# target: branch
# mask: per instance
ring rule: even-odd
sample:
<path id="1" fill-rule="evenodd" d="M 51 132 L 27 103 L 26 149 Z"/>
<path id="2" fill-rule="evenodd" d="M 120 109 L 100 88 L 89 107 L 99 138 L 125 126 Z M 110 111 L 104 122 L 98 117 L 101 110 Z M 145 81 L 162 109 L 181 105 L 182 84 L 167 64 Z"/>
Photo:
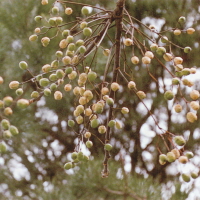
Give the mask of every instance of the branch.
<path id="1" fill-rule="evenodd" d="M 120 68 L 120 61 L 121 47 L 121 43 L 122 25 L 123 12 L 124 8 L 125 0 L 118 0 L 116 9 L 113 12 L 112 18 L 111 21 L 115 20 L 116 25 L 116 29 L 115 42 L 116 40 L 115 49 L 115 57 L 113 71 L 113 75 L 112 82 L 116 82 L 117 80 L 118 73 Z M 102 177 L 108 177 L 109 173 L 108 166 L 108 161 L 111 156 L 110 155 L 109 151 L 106 151 L 105 149 L 105 154 L 103 163 L 104 167 L 102 173 Z M 111 106 L 109 110 L 109 112 L 107 122 L 107 131 L 105 135 L 105 144 L 110 142 L 110 127 L 108 127 L 108 124 L 111 119 L 112 119 L 113 111 L 113 107 Z M 111 90 L 110 94 L 110 98 L 113 98 L 115 93 Z"/>

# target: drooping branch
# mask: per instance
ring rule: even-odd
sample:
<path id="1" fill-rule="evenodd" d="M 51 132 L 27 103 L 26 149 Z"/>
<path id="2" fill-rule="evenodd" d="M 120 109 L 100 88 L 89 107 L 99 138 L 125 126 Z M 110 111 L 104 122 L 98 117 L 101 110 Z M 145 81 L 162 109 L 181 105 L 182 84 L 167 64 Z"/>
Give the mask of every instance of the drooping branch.
<path id="1" fill-rule="evenodd" d="M 112 18 L 111 21 L 115 21 L 116 26 L 115 45 L 115 55 L 113 71 L 113 75 L 112 82 L 117 82 L 117 78 L 120 68 L 120 61 L 121 47 L 121 43 L 122 25 L 123 12 L 124 8 L 125 0 L 118 0 L 116 8 L 113 12 Z M 102 173 L 102 177 L 107 177 L 109 174 L 108 165 L 108 161 L 110 157 L 110 155 L 109 151 L 105 150 L 105 155 L 103 163 L 104 167 Z M 107 126 L 107 131 L 105 135 L 105 144 L 110 142 L 110 127 Z M 107 123 L 108 126 L 108 122 L 112 119 L 113 111 L 113 107 L 111 106 L 109 110 L 109 111 Z M 113 98 L 115 94 L 114 91 L 111 90 L 110 94 L 110 98 Z"/>

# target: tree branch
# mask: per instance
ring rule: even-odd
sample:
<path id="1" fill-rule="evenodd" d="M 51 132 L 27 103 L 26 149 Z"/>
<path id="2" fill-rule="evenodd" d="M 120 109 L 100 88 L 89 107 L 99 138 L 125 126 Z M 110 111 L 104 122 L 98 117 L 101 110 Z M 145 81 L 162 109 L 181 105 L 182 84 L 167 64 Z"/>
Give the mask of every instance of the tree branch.
<path id="1" fill-rule="evenodd" d="M 120 61 L 121 47 L 121 43 L 122 25 L 123 12 L 124 8 L 125 0 L 118 0 L 116 8 L 113 12 L 113 14 L 111 20 L 112 21 L 116 20 L 115 21 L 116 25 L 115 45 L 115 57 L 113 71 L 113 75 L 112 82 L 116 82 L 117 80 L 118 73 L 120 68 Z M 109 173 L 108 166 L 108 161 L 110 157 L 110 155 L 109 151 L 105 150 L 105 154 L 103 164 L 104 167 L 102 173 L 102 177 L 108 177 Z M 105 144 L 110 142 L 110 127 L 108 127 L 108 122 L 112 119 L 113 111 L 113 107 L 111 106 L 109 110 L 108 118 L 107 123 L 107 131 L 105 135 Z M 110 94 L 110 98 L 113 98 L 115 93 L 111 89 Z"/>

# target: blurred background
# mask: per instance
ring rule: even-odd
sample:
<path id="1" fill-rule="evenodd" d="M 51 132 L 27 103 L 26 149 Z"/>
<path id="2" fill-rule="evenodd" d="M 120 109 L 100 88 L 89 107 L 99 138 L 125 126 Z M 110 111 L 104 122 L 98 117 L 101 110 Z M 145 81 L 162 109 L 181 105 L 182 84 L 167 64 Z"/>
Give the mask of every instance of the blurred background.
<path id="1" fill-rule="evenodd" d="M 84 200 L 88 199 L 101 200 L 127 200 L 131 199 L 142 200 L 154 200 L 158 199 L 169 200 L 199 200 L 200 179 L 193 180 L 189 183 L 183 183 L 180 177 L 180 173 L 185 171 L 198 170 L 200 166 L 200 153 L 199 149 L 200 139 L 200 125 L 198 120 L 193 124 L 186 122 L 185 113 L 178 114 L 173 111 L 171 104 L 167 104 L 163 97 L 163 89 L 151 78 L 143 67 L 132 67 L 130 62 L 137 86 L 148 95 L 145 103 L 149 106 L 163 128 L 175 134 L 180 134 L 189 139 L 185 147 L 186 150 L 191 150 L 196 156 L 185 166 L 175 163 L 162 166 L 158 162 L 159 153 L 156 148 L 159 147 L 164 153 L 168 153 L 160 137 L 156 136 L 158 132 L 153 120 L 137 98 L 129 98 L 130 93 L 124 89 L 123 94 L 119 92 L 118 97 L 130 111 L 129 115 L 118 114 L 117 116 L 124 124 L 123 130 L 113 130 L 111 137 L 111 144 L 115 145 L 111 153 L 112 157 L 109 162 L 110 176 L 105 179 L 101 179 L 101 174 L 104 150 L 100 142 L 92 138 L 94 145 L 90 152 L 85 148 L 86 154 L 90 156 L 91 160 L 68 171 L 64 170 L 63 165 L 68 161 L 77 141 L 73 132 L 67 125 L 67 120 L 73 118 L 74 99 L 72 94 L 67 95 L 58 103 L 52 98 L 43 98 L 25 110 L 14 109 L 14 114 L 9 120 L 19 128 L 20 134 L 10 140 L 5 140 L 8 147 L 7 153 L 0 155 L 0 200 L 11 200 Z M 30 0 L 0 0 L 0 74 L 4 79 L 4 84 L 0 86 L 0 99 L 8 95 L 16 97 L 15 92 L 8 88 L 9 82 L 13 80 L 24 81 L 30 79 L 30 75 L 19 69 L 18 64 L 21 60 L 27 61 L 33 74 L 40 74 L 41 67 L 55 59 L 55 53 L 58 49 L 58 44 L 62 37 L 60 36 L 52 40 L 47 48 L 43 47 L 40 42 L 31 43 L 28 39 L 38 25 L 33 19 L 37 15 L 48 16 L 51 5 L 54 1 L 50 0 L 49 6 L 42 6 L 40 1 Z M 176 27 L 180 16 L 186 16 L 186 24 L 181 28 L 185 29 L 191 27 L 195 28 L 196 32 L 190 36 L 184 33 L 179 36 L 175 36 L 172 31 L 166 32 L 166 36 L 176 44 L 183 47 L 189 46 L 194 50 L 189 54 L 185 54 L 179 49 L 172 48 L 174 55 L 183 57 L 185 68 L 197 67 L 197 75 L 190 78 L 195 80 L 195 87 L 200 90 L 199 78 L 200 72 L 199 68 L 200 58 L 199 54 L 200 28 L 199 1 L 187 0 L 180 1 L 166 0 L 126 0 L 126 9 L 131 15 L 148 26 L 152 23 L 158 31 L 164 31 Z M 169 78 L 164 68 L 160 66 L 158 62 L 152 62 L 150 70 L 153 75 L 165 88 L 169 88 Z M 109 10 L 113 10 L 117 1 L 93 0 L 84 0 L 84 3 L 104 7 Z M 103 74 L 106 62 L 99 53 L 95 62 L 95 69 L 99 76 Z M 73 15 L 64 17 L 64 21 L 70 21 L 77 17 L 81 17 L 81 6 L 66 4 L 73 8 Z M 34 89 L 35 85 L 30 83 L 24 86 L 24 98 L 30 98 L 30 94 Z M 133 20 L 135 26 L 145 33 L 150 34 L 139 22 Z M 110 42 L 106 37 L 102 44 L 103 48 L 109 48 Z M 183 93 L 188 97 L 190 89 L 182 88 Z M 109 34 L 114 37 L 115 29 L 110 29 Z M 127 51 L 127 58 L 131 58 L 131 52 Z M 141 55 L 136 48 L 135 54 Z M 121 85 L 127 85 L 121 79 Z M 76 2 L 83 2 L 82 0 L 78 0 Z M 168 69 L 172 70 L 170 64 Z"/>

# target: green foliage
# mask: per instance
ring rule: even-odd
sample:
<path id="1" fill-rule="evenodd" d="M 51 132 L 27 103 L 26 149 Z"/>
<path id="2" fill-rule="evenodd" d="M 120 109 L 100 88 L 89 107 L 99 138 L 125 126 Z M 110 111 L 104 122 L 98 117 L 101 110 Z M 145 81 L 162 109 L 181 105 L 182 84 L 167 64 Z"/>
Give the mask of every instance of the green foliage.
<path id="1" fill-rule="evenodd" d="M 15 101 L 12 105 L 13 115 L 5 116 L 2 109 L 1 118 L 9 119 L 11 125 L 18 127 L 19 133 L 10 140 L 5 140 L 8 152 L 1 157 L 3 164 L 0 184 L 6 184 L 9 192 L 5 194 L 10 199 L 14 198 L 18 187 L 27 199 L 36 198 L 39 193 L 41 199 L 66 199 L 66 194 L 68 199 L 124 199 L 120 192 L 127 192 L 126 183 L 134 194 L 151 199 L 161 199 L 160 194 L 161 189 L 160 184 L 171 179 L 167 172 L 171 170 L 166 168 L 169 163 L 161 166 L 158 162 L 158 157 L 161 151 L 164 155 L 174 147 L 172 141 L 173 135 L 183 135 L 188 132 L 192 135 L 185 145 L 185 150 L 191 150 L 195 155 L 198 151 L 199 138 L 195 136 L 199 126 L 198 121 L 194 120 L 193 125 L 186 121 L 184 111 L 179 115 L 173 111 L 172 106 L 163 98 L 165 90 L 174 89 L 181 84 L 181 93 L 176 94 L 175 101 L 190 108 L 186 103 L 182 102 L 184 93 L 187 102 L 191 101 L 188 93 L 190 81 L 185 81 L 186 85 L 181 83 L 183 74 L 175 72 L 172 61 L 167 65 L 161 55 L 154 53 L 156 58 L 152 58 L 150 66 L 141 64 L 145 51 L 150 50 L 150 42 L 146 35 L 157 44 L 164 46 L 167 52 L 173 52 L 173 56 L 179 56 L 183 58 L 185 68 L 199 67 L 195 64 L 200 62 L 198 46 L 199 34 L 186 34 L 188 27 L 198 28 L 198 7 L 195 1 L 178 2 L 165 0 L 161 2 L 157 0 L 151 1 L 126 1 L 126 10 L 133 16 L 134 36 L 141 48 L 126 46 L 122 44 L 121 65 L 121 72 L 118 76 L 117 81 L 122 89 L 113 94 L 111 105 L 112 113 L 113 126 L 108 125 L 111 129 L 112 157 L 119 156 L 120 151 L 125 151 L 131 160 L 132 174 L 116 176 L 122 167 L 114 162 L 110 166 L 110 178 L 105 180 L 100 178 L 101 167 L 100 162 L 96 157 L 103 153 L 104 149 L 105 134 L 99 134 L 96 124 L 92 125 L 92 135 L 90 139 L 94 145 L 90 150 L 95 159 L 75 168 L 75 174 L 69 175 L 65 173 L 63 167 L 64 163 L 69 162 L 68 155 L 75 150 L 80 151 L 81 147 L 81 138 L 85 144 L 87 140 L 82 133 L 82 125 L 67 126 L 68 120 L 76 120 L 72 113 L 79 103 L 79 96 L 74 96 L 73 91 L 65 92 L 64 84 L 71 84 L 72 89 L 76 86 L 81 73 L 88 73 L 88 80 L 86 88 L 93 91 L 95 101 L 90 101 L 91 108 L 99 99 L 103 79 L 110 90 L 114 62 L 110 62 L 108 69 L 107 60 L 115 56 L 113 52 L 114 47 L 116 30 L 113 22 L 99 48 L 89 55 L 77 66 L 72 69 L 78 71 L 77 77 L 73 80 L 67 79 L 72 70 L 71 66 L 57 72 L 57 67 L 63 65 L 61 59 L 63 55 L 62 49 L 57 46 L 69 31 L 62 34 L 62 30 L 68 30 L 73 26 L 69 23 L 59 29 L 58 33 L 52 28 L 44 35 L 38 34 L 38 40 L 33 42 L 27 40 L 31 35 L 35 35 L 34 29 L 42 26 L 49 27 L 48 18 L 59 15 L 55 13 L 48 16 L 53 1 L 49 1 L 49 5 L 41 6 L 39 1 L 11 1 L 1 0 L 0 5 L 0 59 L 1 63 L 0 76 L 4 78 L 4 83 L 1 88 L 1 100 L 8 95 L 13 97 Z M 9 166 L 12 160 L 16 160 L 24 166 L 30 175 L 29 179 L 16 180 Z M 65 4 L 73 10 L 72 15 L 63 15 L 63 22 L 67 23 L 87 16 L 81 15 L 81 5 Z M 85 0 L 84 4 L 89 4 L 110 10 L 114 10 L 116 1 L 97 1 Z M 106 115 L 110 108 L 95 109 L 95 114 L 99 115 L 100 125 L 106 124 Z M 20 89 L 24 92 L 17 95 L 7 87 L 12 80 L 21 82 Z M 94 32 L 85 33 L 88 38 L 90 34 L 95 37 L 102 29 L 104 22 L 97 29 L 96 21 L 86 25 L 92 28 Z M 23 99 L 28 99 L 31 105 L 24 110 L 15 107 L 18 98 Z M 53 67 L 53 79 L 51 75 L 51 82 L 40 83 L 41 78 L 49 79 L 50 73 L 43 70 L 47 63 Z M 171 75 L 167 71 L 172 72 L 179 82 L 170 88 L 167 81 Z M 74 41 L 81 39 L 77 35 L 80 30 L 79 25 L 71 31 Z M 187 194 L 180 192 L 179 187 L 172 198 L 187 198 Z M 58 103 L 54 98 L 54 92 L 58 90 L 63 93 L 63 97 Z M 18 63 L 24 60 L 29 64 L 28 71 L 19 68 Z M 127 79 L 135 82 L 136 88 L 129 90 L 127 86 Z M 147 179 L 136 174 L 138 168 L 149 175 Z M 63 85 L 53 81 L 57 75 L 61 79 L 65 76 L 65 81 Z M 44 191 L 43 183 L 50 186 L 52 183 L 54 189 L 50 192 Z M 133 55 L 137 56 L 140 62 L 134 65 L 130 60 Z M 83 56 L 92 40 L 79 50 Z M 35 16 L 42 15 L 42 21 L 38 23 L 34 21 Z M 147 27 L 152 26 L 159 32 L 157 36 Z M 174 28 L 182 30 L 180 35 L 173 35 Z M 87 72 L 88 66 L 93 68 L 94 77 Z M 186 20 L 184 24 L 178 22 L 180 16 L 184 16 Z M 130 109 L 128 114 L 120 112 L 122 107 Z M 166 132 L 160 136 L 159 123 L 163 128 Z M 168 46 L 164 37 L 176 44 Z M 128 29 L 122 33 L 126 37 L 131 36 Z M 156 178 L 160 178 L 159 182 L 150 187 Z M 69 51 L 74 49 L 74 44 L 70 43 Z M 200 90 L 198 80 L 195 84 L 196 89 Z M 136 89 L 141 92 L 142 96 L 134 93 Z M 38 90 L 37 97 L 33 96 L 32 92 Z M 191 52 L 186 52 L 185 47 L 192 48 Z M 143 100 L 150 110 L 146 109 L 143 105 Z M 121 127 L 120 123 L 124 123 L 123 129 L 116 129 Z M 31 190 L 31 184 L 38 186 Z M 159 120 L 152 121 L 152 116 Z M 127 195 L 127 199 L 132 199 L 133 197 Z M 39 84 L 45 87 L 38 89 Z M 49 37 L 44 39 L 41 44 L 40 40 L 45 37 Z M 92 15 L 98 10 L 93 9 Z M 1 141 L 3 137 L 2 131 L 0 137 Z M 107 21 L 103 19 L 99 23 Z M 73 55 L 71 51 L 67 55 Z M 180 176 L 176 172 L 175 177 Z M 86 41 L 87 37 L 81 38 Z M 2 191 L 8 190 L 3 187 Z M 65 12 L 61 9 L 59 13 Z M 79 0 L 78 4 L 84 1 Z M 170 59 L 171 54 L 166 59 Z M 45 98 L 41 96 L 45 93 Z"/>

